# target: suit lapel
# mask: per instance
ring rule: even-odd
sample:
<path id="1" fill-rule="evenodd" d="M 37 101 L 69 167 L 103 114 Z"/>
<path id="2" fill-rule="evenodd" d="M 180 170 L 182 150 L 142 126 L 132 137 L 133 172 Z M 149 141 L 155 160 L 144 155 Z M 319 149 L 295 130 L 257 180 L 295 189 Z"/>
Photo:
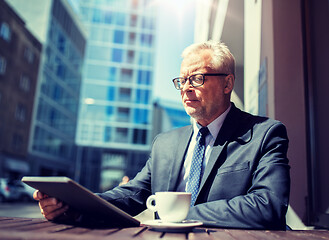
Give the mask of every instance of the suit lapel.
<path id="1" fill-rule="evenodd" d="M 200 188 L 199 192 L 200 192 L 204 185 L 212 170 L 220 155 L 223 149 L 224 149 L 227 142 L 226 141 L 224 145 L 218 145 L 213 147 L 210 157 L 204 172 L 202 179 L 201 178 Z"/>
<path id="2" fill-rule="evenodd" d="M 236 108 L 233 102 L 231 109 L 227 116 L 219 133 L 215 142 L 207 165 L 200 184 L 199 194 L 202 189 L 212 170 L 217 161 L 221 161 L 225 162 L 226 158 L 220 160 L 220 156 L 223 150 L 231 139 L 233 139 L 235 133 L 239 125 L 240 110 Z M 177 187 L 178 182 L 182 167 L 184 163 L 184 158 L 189 144 L 192 136 L 193 130 L 192 126 L 186 128 L 182 131 L 178 137 L 179 139 L 176 153 L 174 154 L 175 158 L 172 162 L 170 175 L 169 175 L 167 191 L 175 191 Z"/>
<path id="3" fill-rule="evenodd" d="M 221 165 L 222 164 L 223 164 L 226 159 L 227 158 L 220 158 L 221 153 L 228 143 L 233 137 L 235 132 L 239 125 L 238 120 L 239 122 L 239 116 L 238 118 L 239 112 L 240 110 L 236 108 L 234 104 L 232 102 L 232 105 L 231 109 L 226 118 L 215 141 L 211 154 L 204 172 L 200 185 L 199 193 L 200 193 L 205 183 L 213 169 L 214 165 L 218 162 L 216 161 L 222 161 Z"/>
<path id="4" fill-rule="evenodd" d="M 193 130 L 192 126 L 191 126 L 184 129 L 183 132 L 179 133 L 181 135 L 177 136 L 178 140 L 176 139 L 173 141 L 178 141 L 177 149 L 176 153 L 174 154 L 175 158 L 172 163 L 171 170 L 168 181 L 168 191 L 175 191 L 177 187 L 178 182 L 182 167 L 184 163 L 185 155 L 192 136 Z"/>

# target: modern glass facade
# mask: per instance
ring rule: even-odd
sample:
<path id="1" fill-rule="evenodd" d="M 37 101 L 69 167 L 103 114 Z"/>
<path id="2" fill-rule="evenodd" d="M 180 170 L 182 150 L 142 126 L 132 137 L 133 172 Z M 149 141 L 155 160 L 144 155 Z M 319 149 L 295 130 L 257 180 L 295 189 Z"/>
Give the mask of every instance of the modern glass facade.
<path id="1" fill-rule="evenodd" d="M 35 106 L 34 117 L 31 131 L 29 152 L 31 160 L 33 163 L 33 173 L 40 175 L 72 175 L 76 158 L 75 138 L 77 121 L 79 98 L 86 38 L 76 22 L 69 7 L 65 1 L 50 1 L 41 1 L 40 4 L 44 4 L 50 7 L 48 10 L 42 7 L 43 11 L 48 13 L 46 28 L 46 37 L 43 41 L 42 64 L 39 73 L 39 81 L 35 101 Z"/>
<path id="2" fill-rule="evenodd" d="M 150 138 L 152 103 L 152 81 L 154 65 L 155 12 L 150 8 L 145 12 L 145 7 L 149 1 L 112 0 L 104 1 L 96 1 L 80 0 L 80 14 L 89 35 L 83 85 L 81 96 L 81 108 L 78 127 L 77 144 L 86 146 L 93 145 L 104 147 L 136 148 L 136 144 L 140 144 L 139 148 L 148 149 Z"/>
<path id="3" fill-rule="evenodd" d="M 103 189 L 116 184 L 125 175 L 134 176 L 147 159 L 151 140 L 152 120 L 152 92 L 155 51 L 156 13 L 149 0 L 79 0 L 79 7 L 80 16 L 88 34 L 88 39 L 83 82 L 80 101 L 80 109 L 76 141 L 83 153 L 81 157 L 81 172 L 76 179 L 88 185 L 87 177 L 96 174 L 101 175 L 100 184 Z M 99 158 L 92 160 L 86 152 L 98 151 Z M 91 168 L 95 170 L 87 170 Z"/>

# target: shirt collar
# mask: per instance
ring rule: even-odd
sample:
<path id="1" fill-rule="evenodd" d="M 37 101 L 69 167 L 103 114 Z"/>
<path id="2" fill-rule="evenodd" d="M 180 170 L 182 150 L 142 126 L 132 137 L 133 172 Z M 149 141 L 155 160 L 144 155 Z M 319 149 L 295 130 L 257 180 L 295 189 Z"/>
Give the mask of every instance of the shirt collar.
<path id="1" fill-rule="evenodd" d="M 213 139 L 216 139 L 220 130 L 227 115 L 231 108 L 231 105 L 230 105 L 227 110 L 218 117 L 213 121 L 209 124 L 207 126 L 210 133 Z M 193 121 L 193 130 L 195 134 L 197 133 L 202 126 L 195 121 Z"/>

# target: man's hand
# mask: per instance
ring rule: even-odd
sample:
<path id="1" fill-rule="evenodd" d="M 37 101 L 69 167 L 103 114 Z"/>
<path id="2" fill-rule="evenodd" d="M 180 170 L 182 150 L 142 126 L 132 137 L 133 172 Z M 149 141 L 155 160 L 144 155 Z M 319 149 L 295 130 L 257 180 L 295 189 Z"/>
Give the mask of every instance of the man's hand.
<path id="1" fill-rule="evenodd" d="M 65 214 L 69 208 L 69 206 L 68 205 L 64 205 L 63 202 L 62 202 L 55 198 L 49 197 L 38 190 L 36 190 L 33 195 L 33 198 L 38 201 L 39 201 L 39 205 L 42 215 L 48 220 L 54 220 L 60 216 Z"/>

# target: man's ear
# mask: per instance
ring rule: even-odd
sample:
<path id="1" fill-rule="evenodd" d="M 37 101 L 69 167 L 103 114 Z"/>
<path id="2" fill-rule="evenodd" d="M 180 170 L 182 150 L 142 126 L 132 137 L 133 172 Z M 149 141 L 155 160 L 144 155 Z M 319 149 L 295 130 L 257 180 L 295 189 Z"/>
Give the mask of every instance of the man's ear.
<path id="1" fill-rule="evenodd" d="M 226 85 L 225 86 L 224 93 L 227 94 L 231 93 L 233 89 L 234 85 L 235 79 L 233 74 L 228 74 L 230 75 L 226 76 L 225 81 Z"/>

